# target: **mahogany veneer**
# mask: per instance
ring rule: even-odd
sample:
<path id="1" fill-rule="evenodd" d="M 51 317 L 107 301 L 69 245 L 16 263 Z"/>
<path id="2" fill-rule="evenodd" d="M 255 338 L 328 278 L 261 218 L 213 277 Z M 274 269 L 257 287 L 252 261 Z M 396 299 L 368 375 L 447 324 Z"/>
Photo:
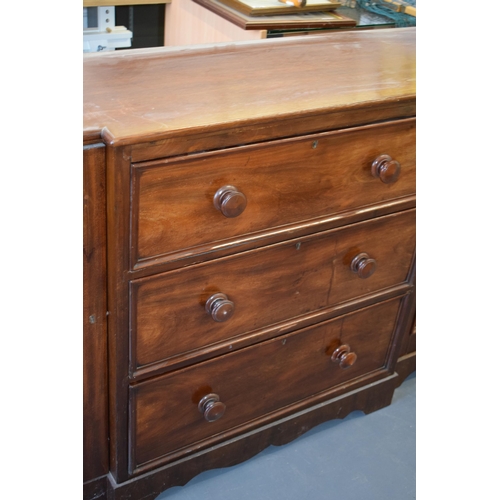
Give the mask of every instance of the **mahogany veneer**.
<path id="1" fill-rule="evenodd" d="M 282 322 L 292 319 L 298 321 L 307 314 L 316 313 L 315 321 L 320 318 L 320 310 L 326 320 L 334 305 L 406 282 L 415 243 L 415 218 L 414 209 L 310 236 L 292 240 L 199 265 L 131 281 L 130 288 L 131 314 L 132 370 L 140 372 L 142 368 L 163 361 L 162 366 L 195 359 L 219 347 L 226 350 L 284 332 Z M 234 304 L 232 317 L 222 322 L 214 320 L 205 308 L 206 301 L 216 293 L 224 293 Z M 351 270 L 351 263 L 359 254 L 366 253 L 376 261 L 377 270 L 369 279 L 363 279 Z"/>
<path id="2" fill-rule="evenodd" d="M 301 409 L 312 401 L 327 400 L 338 385 L 377 370 L 384 370 L 388 347 L 393 333 L 401 298 L 398 298 L 295 332 L 269 340 L 231 354 L 193 365 L 188 368 L 135 385 L 131 391 L 131 449 L 130 466 L 133 471 L 137 468 L 144 470 L 186 454 L 186 448 L 201 449 L 249 429 L 266 424 L 277 417 Z M 224 415 L 214 423 L 204 422 L 198 406 L 201 397 L 216 392 L 227 407 Z M 344 369 L 330 358 L 340 344 L 348 344 L 357 355 L 357 361 Z"/>
<path id="3" fill-rule="evenodd" d="M 228 245 L 248 234 L 295 224 L 304 221 L 414 194 L 415 174 L 415 119 L 398 121 L 314 135 L 302 138 L 262 144 L 160 161 L 133 164 L 133 222 L 134 268 L 177 258 L 182 251 L 200 252 L 211 242 Z M 243 216 L 229 218 L 218 210 L 213 210 L 213 199 L 219 188 L 228 184 L 233 185 L 247 198 Z M 377 160 L 380 151 L 389 151 L 404 167 L 396 183 L 384 183 L 371 174 L 371 164 Z M 191 226 L 189 234 L 172 232 L 171 228 L 188 222 Z M 296 178 L 300 178 L 301 190 L 296 189 Z M 191 247 L 203 247 L 196 250 Z"/>
<path id="4" fill-rule="evenodd" d="M 326 419 L 342 418 L 355 409 L 370 412 L 389 405 L 395 388 L 414 367 L 415 267 L 415 28 L 407 28 L 179 49 L 164 48 L 84 55 L 85 277 L 84 499 L 153 500 L 164 488 L 184 484 L 203 470 L 240 463 L 271 444 L 285 444 Z"/>

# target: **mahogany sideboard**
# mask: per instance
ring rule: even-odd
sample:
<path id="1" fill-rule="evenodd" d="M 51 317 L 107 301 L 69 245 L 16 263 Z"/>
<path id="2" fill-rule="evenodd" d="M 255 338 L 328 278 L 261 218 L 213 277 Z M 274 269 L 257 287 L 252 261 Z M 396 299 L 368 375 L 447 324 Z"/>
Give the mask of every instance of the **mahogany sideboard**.
<path id="1" fill-rule="evenodd" d="M 84 55 L 84 499 L 152 500 L 168 487 L 183 485 L 203 470 L 237 464 L 269 446 L 287 443 L 323 421 L 344 417 L 355 409 L 369 413 L 390 404 L 395 387 L 415 368 L 415 268 L 416 152 L 415 27 L 189 47 L 144 49 Z"/>

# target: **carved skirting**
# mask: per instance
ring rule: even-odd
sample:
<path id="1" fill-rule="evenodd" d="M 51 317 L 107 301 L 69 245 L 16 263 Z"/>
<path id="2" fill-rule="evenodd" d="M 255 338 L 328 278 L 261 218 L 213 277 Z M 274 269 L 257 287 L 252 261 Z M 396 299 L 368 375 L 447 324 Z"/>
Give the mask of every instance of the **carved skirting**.
<path id="1" fill-rule="evenodd" d="M 416 353 L 415 351 L 398 358 L 395 370 L 398 375 L 398 378 L 396 387 L 399 387 L 405 380 L 409 375 L 416 371 Z"/>
<path id="2" fill-rule="evenodd" d="M 184 485 L 193 478 L 205 470 L 232 466 L 245 461 L 272 445 L 277 446 L 287 444 L 321 423 L 334 419 L 342 419 L 356 409 L 368 414 L 391 404 L 394 391 L 399 382 L 400 376 L 396 373 L 383 379 L 318 404 L 299 412 L 271 423 L 198 453 L 184 458 L 166 466 L 118 485 L 109 474 L 106 500 L 153 500 L 162 492 L 171 487 Z"/>

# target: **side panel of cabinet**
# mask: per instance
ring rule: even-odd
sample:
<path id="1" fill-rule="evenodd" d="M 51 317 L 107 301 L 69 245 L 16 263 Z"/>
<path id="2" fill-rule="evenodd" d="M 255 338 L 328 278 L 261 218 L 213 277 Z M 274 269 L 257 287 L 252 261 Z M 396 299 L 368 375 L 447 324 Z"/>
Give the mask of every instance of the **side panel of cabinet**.
<path id="1" fill-rule="evenodd" d="M 83 297 L 83 353 L 84 357 L 83 390 L 84 419 L 83 424 L 83 480 L 87 482 L 107 474 L 109 469 L 108 442 L 107 326 L 106 271 L 106 188 L 105 165 L 105 147 L 101 144 L 84 147 L 83 176 L 84 191 L 83 196 L 83 280 L 84 284 Z"/>
<path id="2" fill-rule="evenodd" d="M 405 327 L 399 351 L 399 355 L 395 370 L 399 376 L 397 386 L 401 385 L 404 380 L 412 373 L 416 371 L 416 277 L 416 267 L 414 262 L 412 268 L 411 275 L 411 282 L 413 285 L 413 291 L 409 298 L 407 305 L 407 313 L 408 321 Z"/>

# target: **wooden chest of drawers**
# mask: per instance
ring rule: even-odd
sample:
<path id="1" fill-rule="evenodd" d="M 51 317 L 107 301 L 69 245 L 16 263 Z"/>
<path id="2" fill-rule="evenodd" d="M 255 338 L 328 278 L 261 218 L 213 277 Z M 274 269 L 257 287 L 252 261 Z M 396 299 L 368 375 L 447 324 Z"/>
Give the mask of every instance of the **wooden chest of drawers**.
<path id="1" fill-rule="evenodd" d="M 356 409 L 370 412 L 389 404 L 399 379 L 395 367 L 413 325 L 415 257 L 415 32 L 414 28 L 186 49 L 154 49 L 90 55 L 84 59 L 84 132 L 87 206 L 86 261 L 85 397 L 85 498 L 153 499 L 165 488 L 184 483 L 203 470 L 232 464 L 250 457 L 269 445 L 285 443 L 326 419 L 341 418 Z"/>

